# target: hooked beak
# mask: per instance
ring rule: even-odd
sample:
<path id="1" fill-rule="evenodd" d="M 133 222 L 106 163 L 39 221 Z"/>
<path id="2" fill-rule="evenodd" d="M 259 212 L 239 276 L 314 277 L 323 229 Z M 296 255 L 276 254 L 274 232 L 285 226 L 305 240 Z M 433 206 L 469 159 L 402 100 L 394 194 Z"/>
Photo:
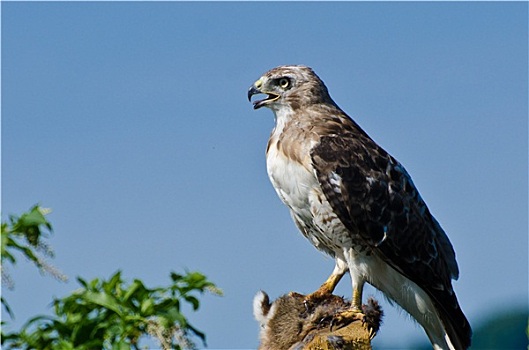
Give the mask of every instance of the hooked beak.
<path id="1" fill-rule="evenodd" d="M 252 96 L 258 94 L 267 94 L 267 97 L 263 99 L 259 100 L 253 101 L 253 109 L 257 109 L 264 106 L 268 103 L 277 100 L 280 96 L 276 94 L 268 92 L 263 91 L 254 84 L 249 88 L 248 93 L 248 100 L 251 101 Z"/>

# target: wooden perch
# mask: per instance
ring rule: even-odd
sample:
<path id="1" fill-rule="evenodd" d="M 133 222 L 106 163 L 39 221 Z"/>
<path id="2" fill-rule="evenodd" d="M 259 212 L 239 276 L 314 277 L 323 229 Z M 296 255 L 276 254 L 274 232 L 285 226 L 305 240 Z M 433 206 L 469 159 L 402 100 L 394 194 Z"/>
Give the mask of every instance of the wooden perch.
<path id="1" fill-rule="evenodd" d="M 306 344 L 302 349 L 307 350 L 372 350 L 371 343 L 370 332 L 363 326 L 361 321 L 357 321 L 337 330 L 332 331 L 328 328 L 320 330 L 314 333 L 313 339 Z"/>
<path id="2" fill-rule="evenodd" d="M 254 314 L 261 326 L 259 350 L 347 350 L 356 349 L 360 350 L 371 349 L 371 341 L 375 332 L 379 329 L 382 313 L 377 301 L 372 298 L 368 299 L 368 304 L 363 306 L 364 322 L 358 320 L 340 327 L 333 326 L 331 331 L 331 325 L 336 315 L 350 308 L 350 303 L 342 298 L 334 295 L 329 296 L 309 305 L 307 303 L 304 295 L 293 292 L 282 296 L 271 303 L 267 294 L 263 292 L 259 292 L 254 299 Z"/>

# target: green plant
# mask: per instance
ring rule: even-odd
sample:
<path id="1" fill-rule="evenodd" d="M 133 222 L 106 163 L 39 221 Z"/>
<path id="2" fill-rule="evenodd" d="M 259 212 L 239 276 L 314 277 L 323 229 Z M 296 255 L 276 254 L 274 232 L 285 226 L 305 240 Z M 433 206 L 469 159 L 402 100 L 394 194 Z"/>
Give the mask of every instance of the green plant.
<path id="1" fill-rule="evenodd" d="M 98 349 L 122 350 L 127 349 L 139 349 L 141 336 L 150 335 L 157 339 L 163 349 L 193 348 L 194 344 L 190 336 L 195 336 L 205 342 L 205 335 L 193 326 L 181 312 L 181 302 L 188 302 L 196 311 L 200 304 L 196 294 L 208 291 L 220 295 L 221 291 L 200 272 L 190 272 L 184 275 L 171 273 L 171 283 L 168 287 L 147 288 L 142 281 L 135 279 L 129 284 L 124 283 L 120 270 L 106 280 L 95 279 L 88 282 L 78 277 L 81 288 L 64 298 L 54 300 L 54 316 L 38 316 L 28 321 L 20 333 L 7 334 L 4 339 L 8 349 L 75 349 L 79 350 Z"/>
<path id="2" fill-rule="evenodd" d="M 17 252 L 38 267 L 41 273 L 47 273 L 56 278 L 62 281 L 66 281 L 67 277 L 46 261 L 46 257 L 52 258 L 54 254 L 52 249 L 45 241 L 53 232 L 51 223 L 44 217 L 52 211 L 35 204 L 28 212 L 24 213 L 19 217 L 14 215 L 9 216 L 8 222 L 1 222 L 1 265 L 2 283 L 10 289 L 14 289 L 14 284 L 5 266 L 5 262 L 15 265 L 17 261 Z M 0 301 L 10 316 L 13 317 L 13 313 L 6 300 L 2 297 Z"/>
<path id="3" fill-rule="evenodd" d="M 4 349 L 74 350 L 85 350 L 106 349 L 110 350 L 141 349 L 140 340 L 149 336 L 155 338 L 163 349 L 195 348 L 194 338 L 199 338 L 205 345 L 205 335 L 191 324 L 181 311 L 182 303 L 188 303 L 195 312 L 201 306 L 197 294 L 208 292 L 221 296 L 223 292 L 199 272 L 187 272 L 183 275 L 172 272 L 170 276 L 171 283 L 165 287 L 147 288 L 141 280 L 135 278 L 130 284 L 123 280 L 121 271 L 117 271 L 108 280 L 96 279 L 90 281 L 77 277 L 80 288 L 65 297 L 53 300 L 54 316 L 36 316 L 25 323 L 20 332 L 5 333 L 2 328 L 1 343 Z M 65 276 L 48 263 L 42 256 L 53 257 L 53 251 L 43 240 L 52 233 L 52 226 L 45 217 L 50 211 L 37 205 L 19 217 L 10 215 L 8 222 L 1 223 L 1 257 L 2 281 L 13 289 L 14 285 L 4 266 L 5 261 L 15 265 L 17 261 L 17 251 L 38 267 L 41 272 L 49 273 L 58 279 L 65 280 Z M 13 318 L 13 312 L 2 296 L 2 305 Z"/>

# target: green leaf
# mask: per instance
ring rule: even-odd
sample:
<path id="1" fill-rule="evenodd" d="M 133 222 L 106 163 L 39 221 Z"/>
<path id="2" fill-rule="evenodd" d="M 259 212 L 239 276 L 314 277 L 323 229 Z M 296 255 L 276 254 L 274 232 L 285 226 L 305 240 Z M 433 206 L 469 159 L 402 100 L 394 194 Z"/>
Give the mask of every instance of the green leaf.
<path id="1" fill-rule="evenodd" d="M 103 292 L 97 292 L 99 293 L 89 291 L 84 294 L 84 299 L 89 302 L 96 304 L 113 311 L 120 316 L 123 315 L 121 310 L 118 301 L 112 296 Z"/>
<path id="2" fill-rule="evenodd" d="M 194 311 L 196 311 L 199 307 L 200 302 L 199 301 L 196 297 L 188 295 L 184 296 L 184 298 L 187 302 L 191 303 Z"/>
<path id="3" fill-rule="evenodd" d="M 78 350 L 80 349 L 76 349 L 75 345 L 72 342 L 64 340 L 59 340 L 59 341 L 55 347 L 54 348 L 54 349 L 69 350 Z"/>
<path id="4" fill-rule="evenodd" d="M 183 276 L 174 272 L 171 272 L 170 276 L 173 282 L 176 282 L 182 279 Z"/>
<path id="5" fill-rule="evenodd" d="M 123 300 L 124 302 L 128 302 L 129 300 L 136 292 L 140 290 L 145 291 L 146 288 L 140 280 L 135 279 L 131 285 L 127 290 L 124 296 L 123 295 Z"/>
<path id="6" fill-rule="evenodd" d="M 122 283 L 121 276 L 121 272 L 119 269 L 110 279 L 108 282 L 104 283 L 104 288 L 107 293 L 110 293 L 116 291 L 121 284 Z"/>
<path id="7" fill-rule="evenodd" d="M 2 306 L 4 307 L 6 311 L 9 315 L 12 320 L 14 317 L 12 310 L 4 297 L 2 297 L 4 296 L 0 297 Z"/>
<path id="8" fill-rule="evenodd" d="M 36 204 L 30 211 L 30 212 L 22 214 L 17 223 L 22 227 L 46 225 L 48 227 L 49 224 L 42 212 L 40 207 Z"/>
<path id="9" fill-rule="evenodd" d="M 124 341 L 119 341 L 121 342 L 115 343 L 112 346 L 112 350 L 130 350 L 131 348 L 130 344 L 129 344 Z"/>
<path id="10" fill-rule="evenodd" d="M 86 289 L 88 288 L 88 284 L 85 280 L 80 277 L 78 277 L 76 278 L 79 284 L 80 284 Z"/>
<path id="11" fill-rule="evenodd" d="M 140 309 L 140 313 L 143 315 L 148 316 L 152 315 L 152 314 L 154 310 L 154 303 L 153 299 L 146 299 L 142 301 Z"/>
<path id="12" fill-rule="evenodd" d="M 189 331 L 190 330 L 201 339 L 204 345 L 205 347 L 206 345 L 206 338 L 205 334 L 194 327 L 190 325 L 188 327 Z"/>

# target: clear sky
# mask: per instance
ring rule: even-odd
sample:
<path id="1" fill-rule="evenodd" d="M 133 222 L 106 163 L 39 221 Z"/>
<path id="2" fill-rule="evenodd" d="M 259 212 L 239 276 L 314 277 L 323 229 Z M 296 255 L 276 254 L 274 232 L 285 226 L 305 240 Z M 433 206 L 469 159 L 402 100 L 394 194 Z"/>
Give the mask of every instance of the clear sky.
<path id="1" fill-rule="evenodd" d="M 2 2 L 2 215 L 24 212 L 37 202 L 54 210 L 49 217 L 56 231 L 49 241 L 57 253 L 53 263 L 71 278 L 67 284 L 42 276 L 25 262 L 10 270 L 16 284 L 15 291 L 2 290 L 16 313 L 16 327 L 33 315 L 52 312 L 49 303 L 77 288 L 75 276 L 106 278 L 120 268 L 127 279 L 141 278 L 150 286 L 168 284 L 170 271 L 200 270 L 225 291 L 225 297 L 205 296 L 199 313 L 189 315 L 195 326 L 207 334 L 209 348 L 256 348 L 258 328 L 252 314 L 252 297 L 261 288 L 274 298 L 289 291 L 313 292 L 332 271 L 333 261 L 319 253 L 300 235 L 266 177 L 264 150 L 274 122 L 270 109 L 253 110 L 246 96 L 248 87 L 267 70 L 280 64 L 307 64 L 325 81 L 334 100 L 389 152 L 404 164 L 431 210 L 446 231 L 455 248 L 461 273 L 454 285 L 461 305 L 475 328 L 492 312 L 527 306 L 528 200 L 527 3 L 350 2 L 328 3 L 235 2 L 227 3 L 177 2 L 145 3 L 109 2 Z M 369 287 L 365 293 L 381 300 L 387 316 L 375 343 L 380 347 L 402 347 L 427 338 L 421 329 L 383 300 L 382 295 Z M 348 277 L 340 284 L 337 293 L 350 297 L 351 289 Z"/>

